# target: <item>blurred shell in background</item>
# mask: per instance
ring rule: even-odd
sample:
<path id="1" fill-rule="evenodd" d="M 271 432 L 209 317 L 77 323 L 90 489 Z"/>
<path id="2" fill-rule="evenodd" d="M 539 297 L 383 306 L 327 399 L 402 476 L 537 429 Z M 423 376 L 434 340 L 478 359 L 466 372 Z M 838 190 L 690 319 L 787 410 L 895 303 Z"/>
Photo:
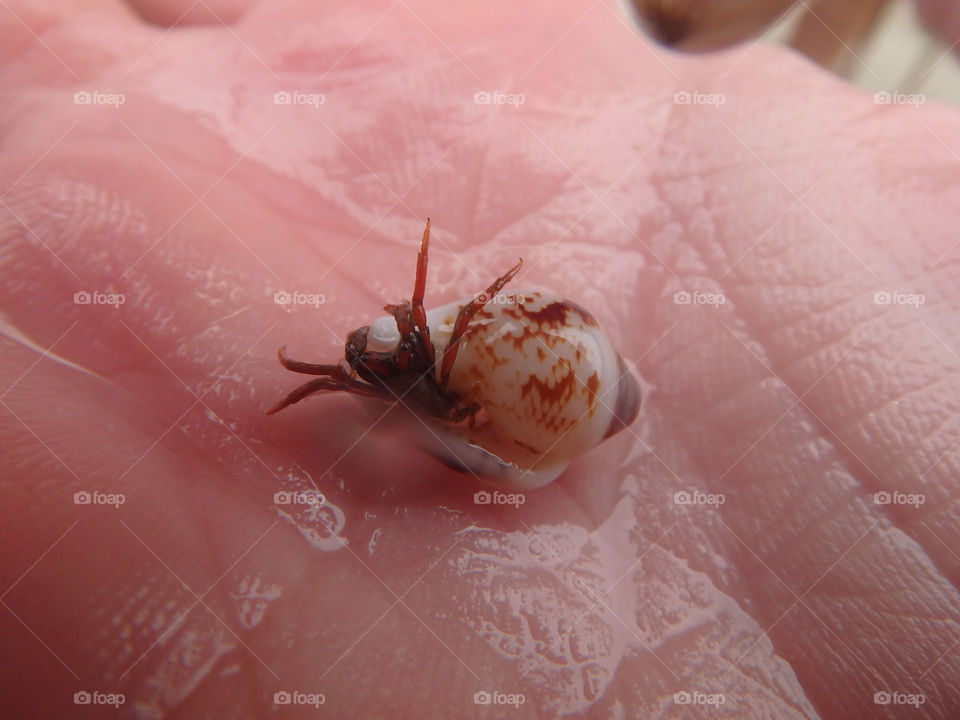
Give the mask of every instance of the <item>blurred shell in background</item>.
<path id="1" fill-rule="evenodd" d="M 866 0 L 794 2 L 790 0 L 619 0 L 623 10 L 643 32 L 667 47 L 690 52 L 705 52 L 756 41 L 772 42 L 790 46 L 858 87 L 870 92 L 897 91 L 960 105 L 960 60 L 956 51 L 960 48 L 960 4 L 936 3 L 931 0 Z"/>

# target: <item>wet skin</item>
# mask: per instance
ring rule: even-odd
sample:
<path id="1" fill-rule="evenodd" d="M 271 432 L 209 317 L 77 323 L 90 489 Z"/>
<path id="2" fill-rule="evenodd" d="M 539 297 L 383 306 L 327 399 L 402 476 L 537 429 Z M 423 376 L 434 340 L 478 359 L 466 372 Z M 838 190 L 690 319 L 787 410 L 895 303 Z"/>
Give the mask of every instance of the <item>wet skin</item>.
<path id="1" fill-rule="evenodd" d="M 276 690 L 324 693 L 325 706 L 283 708 L 277 717 L 493 717 L 505 710 L 474 704 L 478 690 L 525 695 L 510 717 L 917 717 L 913 705 L 875 705 L 877 691 L 923 696 L 922 715 L 946 718 L 960 712 L 959 524 L 957 520 L 958 276 L 960 115 L 952 107 L 881 105 L 779 48 L 756 46 L 693 59 L 655 49 L 603 4 L 512 2 L 509 17 L 484 5 L 273 2 L 246 10 L 208 3 L 227 20 L 167 32 L 109 1 L 44 12 L 23 1 L 0 9 L 5 86 L 0 157 L 0 311 L 0 420 L 2 704 L 12 717 L 68 717 L 76 691 L 122 692 L 124 715 L 259 717 L 271 713 Z M 387 417 L 347 396 L 314 398 L 269 418 L 264 413 L 299 381 L 275 361 L 281 344 L 298 360 L 337 362 L 347 334 L 409 295 L 425 216 L 434 219 L 427 307 L 477 292 L 522 255 L 522 284 L 549 286 L 588 308 L 651 387 L 639 422 L 573 463 L 561 479 L 515 506 L 474 504 L 480 485 L 416 450 L 401 431 L 411 418 Z M 327 501 L 320 507 L 274 504 L 274 493 L 317 488 Z M 122 506 L 74 504 L 81 491 L 124 495 Z M 723 94 L 723 105 L 675 104 L 676 92 Z M 124 295 L 122 306 L 74 303 L 80 291 Z M 277 306 L 275 291 L 313 293 L 316 305 Z M 695 691 L 720 707 L 683 707 L 674 694 Z M 171 23 L 183 10 L 152 8 L 150 16 Z M 297 104 L 275 104 L 277 91 L 299 91 Z M 74 104 L 76 91 L 98 92 L 97 104 Z M 877 492 L 899 493 L 897 503 L 876 504 Z"/>

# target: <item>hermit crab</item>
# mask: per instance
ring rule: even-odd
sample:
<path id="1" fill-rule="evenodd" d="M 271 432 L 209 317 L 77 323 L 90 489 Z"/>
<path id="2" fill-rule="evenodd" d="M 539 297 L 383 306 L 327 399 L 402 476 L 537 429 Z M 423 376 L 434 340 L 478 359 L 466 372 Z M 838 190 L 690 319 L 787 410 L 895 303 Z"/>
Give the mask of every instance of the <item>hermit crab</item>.
<path id="1" fill-rule="evenodd" d="M 343 392 L 401 405 L 418 417 L 422 447 L 449 465 L 494 485 L 520 490 L 538 488 L 554 480 L 574 458 L 630 425 L 637 417 L 642 400 L 639 384 L 591 314 L 574 302 L 544 290 L 501 291 L 520 270 L 522 259 L 477 295 L 427 311 L 423 308 L 431 226 L 428 218 L 420 245 L 412 299 L 384 306 L 388 314 L 347 335 L 344 358 L 335 364 L 314 364 L 289 359 L 282 347 L 278 353 L 281 365 L 292 371 L 319 377 L 299 386 L 267 412 L 273 414 L 316 393 Z"/>

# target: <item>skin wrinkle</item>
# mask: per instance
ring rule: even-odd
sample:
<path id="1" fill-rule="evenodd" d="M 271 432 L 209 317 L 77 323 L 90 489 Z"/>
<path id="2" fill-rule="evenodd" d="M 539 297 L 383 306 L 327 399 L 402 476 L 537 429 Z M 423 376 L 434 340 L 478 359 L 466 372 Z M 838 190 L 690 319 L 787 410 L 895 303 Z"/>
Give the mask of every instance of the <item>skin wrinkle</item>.
<path id="1" fill-rule="evenodd" d="M 854 460 L 854 464 L 853 467 L 857 467 L 860 465 L 859 461 Z M 862 487 L 865 483 L 861 480 L 860 483 Z M 820 420 L 816 420 L 817 423 L 820 424 Z M 782 377 L 779 381 L 783 382 Z M 848 468 L 848 472 L 850 472 L 850 468 Z M 784 654 L 781 650 L 780 654 Z M 836 446 L 834 449 L 837 450 Z M 797 393 L 798 395 L 801 393 Z M 778 375 L 779 377 L 779 372 Z"/>
<path id="2" fill-rule="evenodd" d="M 942 383 L 950 377 L 941 376 L 922 383 L 911 388 L 902 390 L 896 397 L 884 405 L 889 409 L 895 404 L 898 406 L 905 401 L 915 395 L 921 395 L 923 390 L 932 388 Z M 912 442 L 921 456 L 926 456 L 929 452 L 922 447 L 924 438 L 933 437 L 929 431 L 927 434 L 919 436 L 916 441 Z M 898 425 L 916 425 L 917 418 L 915 414 L 911 416 L 900 416 Z M 939 428 L 957 417 L 953 414 L 944 413 L 945 418 L 938 424 Z M 876 408 L 863 413 L 864 417 L 877 412 Z M 899 459 L 905 465 L 909 463 L 911 456 Z M 929 456 L 927 465 L 934 462 L 935 458 Z M 928 392 L 927 397 L 938 397 L 938 395 Z M 920 409 L 925 409 L 926 405 Z"/>
<path id="3" fill-rule="evenodd" d="M 861 414 L 861 420 L 876 414 L 883 409 L 887 409 L 892 405 L 900 403 L 914 395 L 922 393 L 923 391 L 931 389 L 945 382 L 944 377 L 936 378 L 903 392 L 895 398 L 886 401 L 876 406 L 865 407 Z M 956 416 L 947 416 L 938 424 L 934 430 L 942 428 L 946 424 L 957 420 Z M 935 437 L 932 430 L 924 435 L 918 436 L 917 443 L 920 444 L 923 440 Z M 912 458 L 900 458 L 905 464 Z M 852 423 L 848 424 L 852 426 L 856 426 Z M 840 427 L 845 429 L 844 424 Z"/>
<path id="4" fill-rule="evenodd" d="M 850 462 L 850 467 L 847 469 L 853 472 L 854 468 L 858 469 L 861 465 L 861 461 L 852 455 L 852 454 L 845 446 L 841 444 L 842 450 L 840 451 L 847 455 Z M 875 486 L 875 483 L 866 483 L 864 480 L 860 480 L 861 485 L 866 487 Z M 782 380 L 782 373 L 778 371 L 777 376 Z M 822 352 L 823 348 L 822 347 L 818 347 L 817 350 Z M 856 475 L 860 473 L 857 472 L 852 473 Z M 796 392 L 796 388 L 790 388 L 792 389 Z M 819 418 L 816 422 L 820 423 Z M 873 475 L 872 471 L 870 474 Z M 800 364 L 799 362 L 795 364 Z"/>
<path id="5" fill-rule="evenodd" d="M 700 634 L 703 629 L 703 623 L 691 627 L 680 634 L 675 634 L 662 639 L 657 645 L 659 653 L 673 654 L 679 652 L 684 644 L 684 638 Z M 584 594 L 579 591 L 573 591 L 569 583 L 558 576 L 557 580 L 561 586 L 565 588 L 576 597 Z M 719 608 L 733 600 L 728 596 L 722 594 L 712 606 Z M 598 528 L 588 538 L 592 543 L 594 539 L 599 539 L 606 532 L 604 528 Z M 598 612 L 607 618 L 609 611 L 605 606 L 601 605 L 594 608 L 594 612 Z M 713 619 L 708 622 L 717 627 L 717 612 L 711 614 Z M 587 593 L 583 600 L 592 603 L 591 594 Z M 611 628 L 615 631 L 619 627 L 619 623 L 613 623 Z M 740 673 L 743 678 L 750 678 L 746 674 Z M 560 658 L 552 658 L 555 664 Z M 534 621 L 536 616 L 530 616 Z M 629 633 L 628 638 L 633 641 Z M 739 611 L 739 607 L 733 606 Z"/>
<path id="6" fill-rule="evenodd" d="M 41 401 L 43 394 L 49 394 L 51 398 L 62 397 L 73 397 L 69 389 L 83 388 L 85 399 L 70 403 L 78 408 L 94 406 L 96 398 L 102 398 L 105 394 L 119 396 L 126 405 L 134 405 L 123 393 L 103 386 L 103 382 L 87 375 L 78 375 L 70 369 L 57 369 L 57 386 L 39 389 Z M 121 457 L 114 467 L 108 470 L 100 466 L 103 461 L 100 456 L 93 457 L 78 448 L 68 449 L 73 454 L 78 454 L 83 462 L 97 462 L 97 466 L 84 469 L 78 460 L 71 460 L 67 465 L 81 468 L 81 478 L 119 476 L 121 471 L 126 468 L 126 461 Z M 202 465 L 196 460 L 189 461 L 190 449 L 195 444 L 185 438 L 176 444 L 184 446 L 177 452 L 168 455 L 163 447 L 159 449 L 162 459 L 158 460 L 155 455 L 146 459 L 147 463 L 162 465 L 168 463 L 188 465 Z M 156 430 L 165 426 L 166 418 L 156 416 L 150 418 L 149 424 L 153 426 L 148 433 L 145 428 L 137 428 L 144 445 L 148 445 L 156 435 Z M 144 416 L 144 408 L 139 403 L 129 410 L 138 420 Z M 18 410 L 18 414 L 30 424 L 35 424 L 36 420 Z M 205 458 L 208 450 L 197 447 L 200 452 L 195 458 Z M 197 526 L 209 532 L 214 529 L 207 524 L 203 523 Z M 189 513 L 199 510 L 199 505 L 193 505 L 185 510 Z M 212 568 L 229 566 L 229 562 L 225 564 L 211 564 Z M 197 583 L 188 579 L 187 584 L 192 587 Z M 37 393 L 38 389 L 34 387 L 30 393 Z M 70 416 L 64 410 L 61 406 L 61 413 Z M 32 385 L 36 385 L 36 381 L 30 378 Z"/>
<path id="7" fill-rule="evenodd" d="M 939 437 L 936 433 L 943 430 L 944 426 L 948 424 L 956 424 L 958 417 L 955 415 L 947 417 L 935 427 L 931 429 L 923 439 Z M 936 467 L 941 462 L 945 459 L 946 454 L 956 446 L 956 442 L 954 442 L 944 451 L 933 460 L 928 466 L 924 467 L 921 476 L 924 476 Z M 947 435 L 944 431 L 943 435 Z"/>

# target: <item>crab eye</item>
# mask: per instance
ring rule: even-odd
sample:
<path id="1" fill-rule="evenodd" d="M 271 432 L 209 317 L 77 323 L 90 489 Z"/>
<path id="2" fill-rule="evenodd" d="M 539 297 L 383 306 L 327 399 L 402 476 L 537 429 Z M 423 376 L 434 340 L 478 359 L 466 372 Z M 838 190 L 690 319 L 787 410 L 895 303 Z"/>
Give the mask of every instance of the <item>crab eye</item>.
<path id="1" fill-rule="evenodd" d="M 400 353 L 405 353 L 409 352 L 410 348 L 409 344 L 404 342 L 405 343 L 400 343 L 399 348 Z"/>

